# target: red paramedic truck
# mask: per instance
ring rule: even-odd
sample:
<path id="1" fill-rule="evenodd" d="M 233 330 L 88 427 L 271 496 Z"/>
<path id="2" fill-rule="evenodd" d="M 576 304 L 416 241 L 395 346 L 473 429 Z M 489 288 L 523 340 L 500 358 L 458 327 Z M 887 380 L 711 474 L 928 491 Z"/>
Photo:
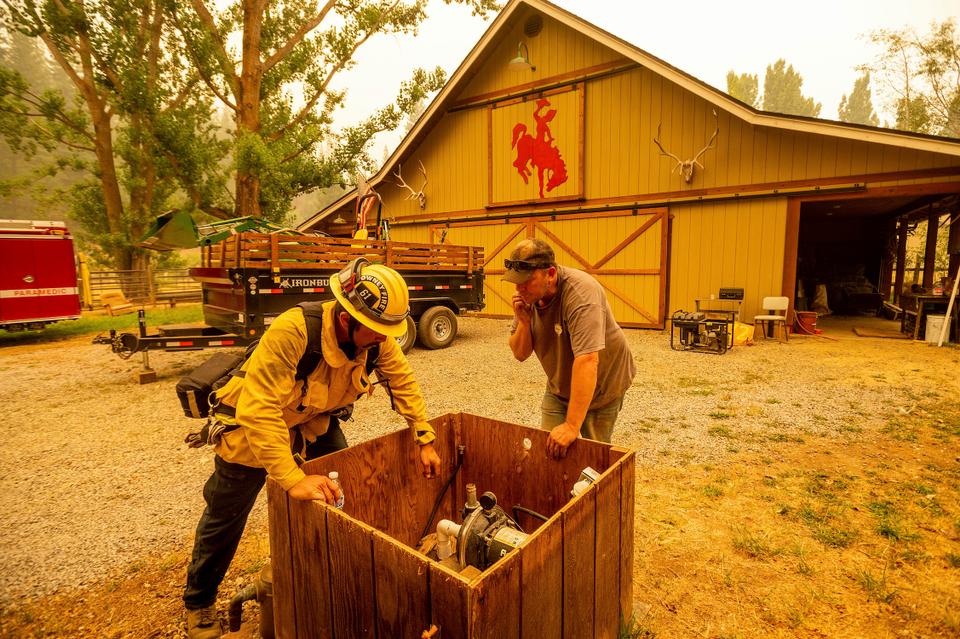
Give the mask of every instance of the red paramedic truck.
<path id="1" fill-rule="evenodd" d="M 80 318 L 80 302 L 72 238 L 63 222 L 0 219 L 0 329 L 11 331 L 42 328 L 51 322 Z"/>

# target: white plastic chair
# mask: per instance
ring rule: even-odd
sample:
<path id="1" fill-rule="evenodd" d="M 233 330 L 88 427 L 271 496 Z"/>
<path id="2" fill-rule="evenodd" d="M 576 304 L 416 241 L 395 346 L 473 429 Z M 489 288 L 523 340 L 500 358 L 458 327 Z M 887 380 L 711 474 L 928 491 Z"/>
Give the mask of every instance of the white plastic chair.
<path id="1" fill-rule="evenodd" d="M 781 326 L 784 342 L 789 340 L 786 322 L 786 312 L 789 305 L 789 301 L 788 297 L 782 296 L 777 297 L 764 297 L 762 303 L 762 308 L 766 311 L 770 311 L 773 313 L 754 316 L 755 327 L 759 330 L 759 334 L 766 338 L 766 327 L 771 326 L 775 335 L 777 325 Z M 782 315 L 776 311 L 783 311 Z M 757 333 L 755 330 L 755 340 Z"/>

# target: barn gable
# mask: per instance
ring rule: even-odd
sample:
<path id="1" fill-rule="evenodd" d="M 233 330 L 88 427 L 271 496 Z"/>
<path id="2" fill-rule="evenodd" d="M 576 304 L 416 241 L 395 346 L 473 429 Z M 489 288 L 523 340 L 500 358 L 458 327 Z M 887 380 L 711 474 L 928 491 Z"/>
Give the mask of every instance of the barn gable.
<path id="1" fill-rule="evenodd" d="M 539 236 L 555 244 L 560 262 L 588 270 L 606 286 L 617 317 L 624 325 L 662 327 L 669 310 L 692 307 L 695 298 L 708 297 L 722 286 L 745 288 L 744 314 L 755 313 L 763 296 L 796 293 L 798 257 L 805 255 L 800 236 L 800 219 L 805 207 L 814 223 L 826 202 L 873 201 L 875 206 L 857 219 L 876 235 L 874 244 L 886 246 L 892 219 L 960 192 L 960 141 L 756 111 L 619 39 L 544 1 L 516 0 L 508 4 L 401 145 L 369 183 L 381 196 L 393 239 L 484 245 L 488 262 L 487 313 L 508 316 L 511 287 L 499 281 L 504 253 L 523 236 Z M 355 196 L 350 194 L 301 225 L 336 232 L 334 213 L 353 223 Z M 875 287 L 883 284 L 882 249 L 874 247 L 836 270 L 862 271 Z M 427 176 L 423 208 L 410 191 L 397 186 L 397 173 L 415 190 L 422 184 L 421 165 Z M 534 68 L 516 68 L 509 61 L 525 53 Z M 697 158 L 688 181 L 679 163 Z M 811 233 L 829 233 L 830 220 L 823 218 Z"/>

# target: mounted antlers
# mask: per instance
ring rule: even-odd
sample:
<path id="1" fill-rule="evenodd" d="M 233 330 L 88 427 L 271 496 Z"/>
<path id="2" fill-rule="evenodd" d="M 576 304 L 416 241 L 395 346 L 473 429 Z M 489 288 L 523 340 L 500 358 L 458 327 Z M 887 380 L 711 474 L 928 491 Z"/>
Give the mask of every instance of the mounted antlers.
<path id="1" fill-rule="evenodd" d="M 423 177 L 423 183 L 418 191 L 414 191 L 411 187 L 406 184 L 401 175 L 402 166 L 398 164 L 397 171 L 393 174 L 397 181 L 395 183 L 398 187 L 405 188 L 410 191 L 410 195 L 405 199 L 409 200 L 416 199 L 421 209 L 425 209 L 426 199 L 424 189 L 428 182 L 426 171 L 422 163 L 418 160 L 419 167 Z"/>
<path id="2" fill-rule="evenodd" d="M 677 163 L 673 170 L 678 170 L 686 183 L 690 183 L 693 177 L 695 166 L 700 166 L 700 168 L 704 168 L 699 159 L 705 152 L 711 148 L 719 132 L 719 124 L 706 145 L 695 155 L 693 159 L 684 161 L 677 156 L 665 150 L 659 140 L 660 134 L 660 125 L 658 125 L 658 130 L 657 137 L 653 140 L 660 150 L 661 154 L 674 159 Z M 714 117 L 718 120 L 717 112 L 713 110 Z"/>

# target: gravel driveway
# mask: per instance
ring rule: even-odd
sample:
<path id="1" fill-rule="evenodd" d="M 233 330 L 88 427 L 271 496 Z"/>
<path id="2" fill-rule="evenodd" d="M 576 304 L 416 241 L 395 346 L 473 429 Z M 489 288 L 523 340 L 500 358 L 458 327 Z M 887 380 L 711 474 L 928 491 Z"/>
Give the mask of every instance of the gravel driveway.
<path id="1" fill-rule="evenodd" d="M 0 606 L 97 581 L 150 552 L 167 552 L 189 545 L 202 507 L 201 487 L 212 469 L 212 451 L 188 449 L 182 442 L 185 433 L 200 422 L 183 417 L 173 389 L 180 376 L 209 357 L 210 352 L 157 353 L 150 357 L 161 381 L 141 387 L 132 380 L 140 359 L 124 361 L 83 338 L 56 343 L 0 349 L 0 383 L 4 404 L 0 429 Z M 614 443 L 636 448 L 640 464 L 720 463 L 733 448 L 723 429 L 737 428 L 736 445 L 749 451 L 751 438 L 800 437 L 841 430 L 854 432 L 867 422 L 908 410 L 926 393 L 957 393 L 958 350 L 953 348 L 938 349 L 902 341 L 858 338 L 844 330 L 837 342 L 811 338 L 736 348 L 722 356 L 670 351 L 668 334 L 654 331 L 627 331 L 639 371 L 614 436 Z M 409 358 L 426 395 L 430 416 L 464 411 L 522 424 L 537 424 L 544 377 L 535 358 L 521 364 L 513 360 L 505 343 L 509 324 L 500 320 L 466 318 L 454 347 L 441 351 L 412 350 Z M 356 419 L 344 428 L 352 444 L 404 427 L 381 392 L 357 405 Z M 262 496 L 251 518 L 251 529 L 266 529 L 265 500 Z"/>

